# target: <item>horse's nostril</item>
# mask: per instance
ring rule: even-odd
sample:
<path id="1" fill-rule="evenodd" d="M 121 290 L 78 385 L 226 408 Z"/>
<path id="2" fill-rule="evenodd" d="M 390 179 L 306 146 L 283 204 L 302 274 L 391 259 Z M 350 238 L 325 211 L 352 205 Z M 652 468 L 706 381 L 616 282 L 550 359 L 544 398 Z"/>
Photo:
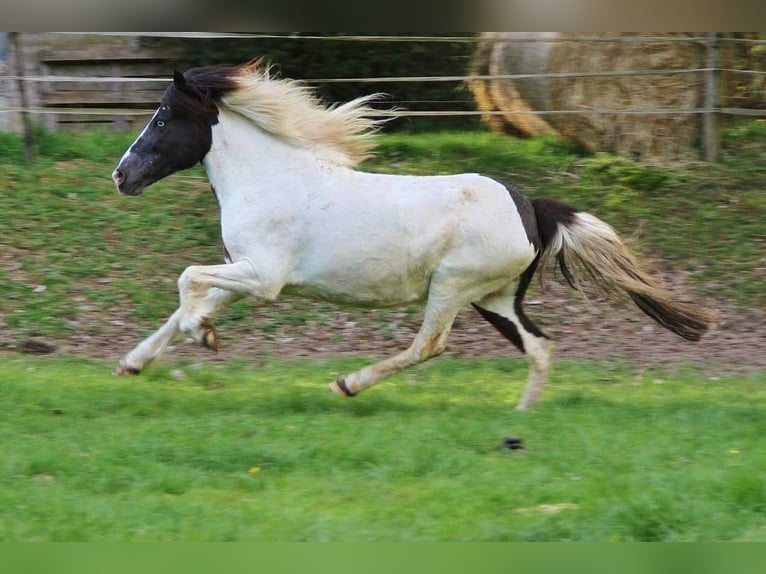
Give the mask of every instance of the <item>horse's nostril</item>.
<path id="1" fill-rule="evenodd" d="M 112 174 L 112 178 L 116 185 L 118 185 L 118 186 L 122 184 L 125 178 L 123 172 L 116 168 Z"/>

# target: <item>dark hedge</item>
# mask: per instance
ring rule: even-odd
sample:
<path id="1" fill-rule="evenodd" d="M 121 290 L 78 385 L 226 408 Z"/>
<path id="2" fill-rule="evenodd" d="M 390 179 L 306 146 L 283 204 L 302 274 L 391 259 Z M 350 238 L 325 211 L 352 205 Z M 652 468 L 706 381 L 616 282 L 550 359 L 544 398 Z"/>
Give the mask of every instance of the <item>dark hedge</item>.
<path id="1" fill-rule="evenodd" d="M 143 38 L 145 44 L 166 49 L 176 55 L 179 69 L 202 65 L 219 64 L 234 65 L 259 57 L 275 65 L 281 77 L 299 79 L 427 76 L 458 76 L 466 74 L 475 45 L 473 41 L 389 41 L 375 40 L 353 41 L 329 39 L 335 36 L 356 34 L 346 33 L 320 34 L 328 39 L 288 38 L 189 39 L 183 38 Z M 379 104 L 385 107 L 395 106 L 413 111 L 430 110 L 476 110 L 472 95 L 464 82 L 459 80 L 441 82 L 338 82 L 313 84 L 325 103 L 343 102 L 368 93 L 383 92 L 389 96 Z M 401 118 L 388 123 L 388 129 L 440 128 L 447 129 L 476 127 L 480 123 L 477 116 L 442 117 L 435 118 Z M 441 36 L 474 38 L 475 34 L 457 33 L 429 35 L 434 37 Z M 412 35 L 408 33 L 385 33 L 386 36 Z M 317 36 L 317 33 L 301 33 L 300 36 Z"/>

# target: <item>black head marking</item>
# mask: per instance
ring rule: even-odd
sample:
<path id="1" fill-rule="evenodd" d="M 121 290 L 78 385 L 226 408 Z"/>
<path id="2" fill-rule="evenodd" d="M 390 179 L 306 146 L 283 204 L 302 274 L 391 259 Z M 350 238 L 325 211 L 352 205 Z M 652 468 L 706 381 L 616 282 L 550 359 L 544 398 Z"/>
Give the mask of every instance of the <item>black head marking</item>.
<path id="1" fill-rule="evenodd" d="M 235 78 L 238 68 L 213 67 L 191 69 L 184 74 L 175 70 L 172 83 L 168 86 L 159 108 L 140 136 L 125 155 L 113 173 L 113 178 L 121 193 L 136 195 L 155 182 L 171 174 L 191 167 L 202 161 L 212 145 L 212 127 L 218 123 L 218 102 L 225 93 L 236 88 Z"/>

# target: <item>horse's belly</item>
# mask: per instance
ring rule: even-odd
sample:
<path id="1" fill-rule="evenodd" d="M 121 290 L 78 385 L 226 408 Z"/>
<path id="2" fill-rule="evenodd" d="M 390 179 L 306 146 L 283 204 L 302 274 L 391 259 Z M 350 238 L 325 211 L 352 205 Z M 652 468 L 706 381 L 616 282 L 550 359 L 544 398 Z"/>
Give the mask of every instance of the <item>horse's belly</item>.
<path id="1" fill-rule="evenodd" d="M 384 262 L 368 260 L 357 263 L 352 270 L 334 270 L 308 277 L 297 283 L 287 285 L 283 291 L 288 294 L 294 294 L 341 304 L 370 307 L 395 306 L 425 300 L 427 295 L 431 272 L 421 269 L 389 270 Z"/>

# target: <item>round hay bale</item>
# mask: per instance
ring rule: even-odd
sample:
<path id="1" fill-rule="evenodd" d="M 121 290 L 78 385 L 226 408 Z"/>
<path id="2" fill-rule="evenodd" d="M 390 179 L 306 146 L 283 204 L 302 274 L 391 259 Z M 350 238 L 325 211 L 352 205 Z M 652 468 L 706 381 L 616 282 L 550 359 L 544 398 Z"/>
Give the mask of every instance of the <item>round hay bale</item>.
<path id="1" fill-rule="evenodd" d="M 490 126 L 503 132 L 521 136 L 559 135 L 556 129 L 540 115 L 528 113 L 547 109 L 547 80 L 539 78 L 483 80 L 473 81 L 471 87 L 480 110 L 490 112 L 507 111 L 512 113 L 485 115 L 484 119 Z M 523 40 L 531 35 L 523 33 L 489 33 L 483 35 L 474 60 L 473 74 L 485 76 L 501 76 L 509 74 L 539 74 L 541 70 L 547 70 L 549 54 L 553 43 L 544 42 L 544 38 L 555 38 L 559 33 L 536 33 L 531 36 L 540 41 L 528 42 Z"/>
<path id="2" fill-rule="evenodd" d="M 484 80 L 491 102 L 476 100 L 480 110 L 505 110 L 514 112 L 495 117 L 513 128 L 504 127 L 504 132 L 516 130 L 527 135 L 557 134 L 591 151 L 606 151 L 644 160 L 670 160 L 698 156 L 702 114 L 679 113 L 651 113 L 651 110 L 678 110 L 698 108 L 703 104 L 704 73 L 686 73 L 676 75 L 648 74 L 644 75 L 556 77 L 504 80 Z M 643 70 L 677 70 L 704 67 L 705 48 L 702 42 L 676 40 L 688 36 L 683 34 L 651 34 L 655 37 L 668 37 L 667 41 L 643 41 L 639 38 L 648 34 L 620 34 L 625 40 L 604 41 L 604 37 L 614 37 L 618 34 L 594 34 L 577 41 L 568 38 L 583 38 L 583 34 L 501 34 L 483 38 L 485 46 L 479 47 L 489 54 L 486 70 L 490 74 L 578 73 L 584 74 Z M 545 114 L 533 116 L 521 113 L 531 111 L 575 111 L 584 113 Z"/>
<path id="3" fill-rule="evenodd" d="M 477 106 L 480 111 L 489 113 L 481 117 L 483 121 L 496 131 L 521 136 L 526 135 L 515 127 L 512 122 L 506 121 L 504 117 L 491 113 L 501 109 L 505 102 L 495 101 L 490 86 L 495 82 L 487 80 L 480 79 L 478 80 L 468 80 L 468 85 L 473 94 Z M 469 74 L 473 76 L 485 76 L 490 75 L 490 62 L 493 50 L 496 44 L 494 37 L 500 39 L 501 35 L 497 33 L 485 33 L 478 43 L 469 68 Z"/>
<path id="4" fill-rule="evenodd" d="M 495 130 L 518 136 L 558 135 L 557 131 L 541 116 L 529 113 L 545 109 L 546 78 L 536 78 L 511 80 L 499 78 L 469 81 L 479 111 L 493 112 L 483 116 L 484 121 Z M 510 74 L 537 74 L 546 69 L 550 44 L 545 42 L 516 42 L 531 35 L 524 33 L 486 33 L 481 36 L 471 68 L 471 74 L 479 76 L 500 76 Z M 535 33 L 535 38 L 556 37 L 558 33 Z M 507 111 L 512 113 L 497 114 L 498 111 Z"/>
<path id="5" fill-rule="evenodd" d="M 563 136 L 582 145 L 591 151 L 608 151 L 636 159 L 653 160 L 673 160 L 698 156 L 703 115 L 696 113 L 675 112 L 671 110 L 690 110 L 703 107 L 704 98 L 704 75 L 700 72 L 668 75 L 649 75 L 570 78 L 551 78 L 549 84 L 549 105 L 558 110 L 594 110 L 594 113 L 558 115 L 550 118 Z M 599 72 L 603 71 L 678 70 L 703 68 L 705 61 L 705 45 L 699 42 L 671 41 L 562 42 L 551 52 L 550 67 L 554 71 Z M 662 36 L 683 37 L 683 34 L 663 34 Z M 651 113 L 653 110 L 667 110 L 671 113 Z M 607 109 L 610 113 L 598 113 Z"/>

